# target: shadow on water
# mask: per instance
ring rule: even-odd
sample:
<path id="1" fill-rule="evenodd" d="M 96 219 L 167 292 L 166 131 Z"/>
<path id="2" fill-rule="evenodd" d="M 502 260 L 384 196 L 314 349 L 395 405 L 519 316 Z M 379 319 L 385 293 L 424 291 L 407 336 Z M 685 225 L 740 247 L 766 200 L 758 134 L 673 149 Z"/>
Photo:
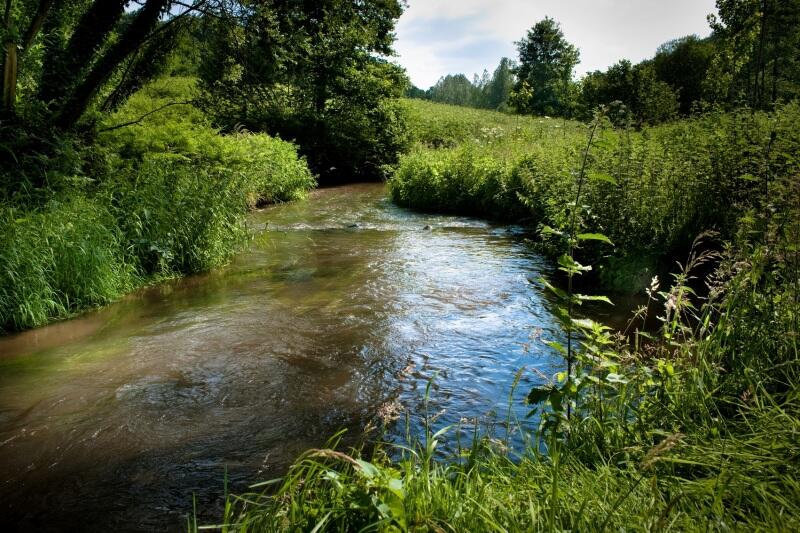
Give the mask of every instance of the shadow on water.
<path id="1" fill-rule="evenodd" d="M 220 504 L 226 470 L 233 491 L 281 473 L 299 451 L 323 444 L 338 428 L 347 427 L 356 435 L 386 402 L 397 402 L 411 413 L 412 429 L 418 431 L 425 384 L 437 375 L 430 407 L 443 425 L 505 411 L 514 373 L 523 366 L 552 374 L 559 360 L 535 337 L 554 338 L 559 334 L 543 294 L 532 282 L 550 267 L 526 248 L 520 228 L 492 225 L 475 219 L 417 214 L 394 207 L 379 184 L 344 186 L 316 191 L 309 201 L 273 207 L 254 213 L 250 219 L 257 235 L 252 246 L 225 269 L 140 291 L 120 302 L 77 319 L 0 340 L 0 498 L 4 523 L 35 530 L 181 530 L 192 507 L 192 493 L 211 512 Z M 515 401 L 520 418 L 526 414 L 521 397 L 540 378 L 532 371 L 525 374 Z"/>

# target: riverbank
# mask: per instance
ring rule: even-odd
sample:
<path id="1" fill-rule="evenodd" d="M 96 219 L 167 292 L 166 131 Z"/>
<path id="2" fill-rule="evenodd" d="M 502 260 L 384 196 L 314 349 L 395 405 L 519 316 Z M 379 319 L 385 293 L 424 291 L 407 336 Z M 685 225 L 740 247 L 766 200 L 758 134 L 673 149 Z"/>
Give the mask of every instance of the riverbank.
<path id="1" fill-rule="evenodd" d="M 391 186 L 394 199 L 419 209 L 535 217 L 553 249 L 564 249 L 565 230 L 575 231 L 577 217 L 582 233 L 571 242 L 599 243 L 578 253 L 582 266 L 569 255 L 558 263 L 565 271 L 585 272 L 610 241 L 628 253 L 660 245 L 687 250 L 674 276 L 648 283 L 649 305 L 635 312 L 625 336 L 573 313 L 584 297 L 549 287 L 563 304 L 556 313 L 567 328 L 580 332 L 580 342 L 568 345 L 548 334 L 534 333 L 532 345 L 547 345 L 563 355 L 562 366 L 551 374 L 538 371 L 539 384 L 528 389 L 528 410 L 541 421 L 525 447 L 513 446 L 504 438 L 521 430 L 513 410 L 506 428 L 473 427 L 469 418 L 448 425 L 424 405 L 425 431 L 421 438 L 360 449 L 338 449 L 336 440 L 326 448 L 306 451 L 283 478 L 254 487 L 254 493 L 229 497 L 219 527 L 229 531 L 325 530 L 432 531 L 793 530 L 800 527 L 800 487 L 798 325 L 800 313 L 800 192 L 798 188 L 796 104 L 772 114 L 753 113 L 713 114 L 638 133 L 608 129 L 598 121 L 589 132 L 551 135 L 559 122 L 542 119 L 541 147 L 518 142 L 516 134 L 495 142 L 495 134 L 450 148 L 421 147 L 403 160 Z M 441 447 L 472 427 L 472 438 L 446 453 Z M 693 291 L 698 278 L 708 286 L 707 299 Z M 717 229 L 695 241 L 694 229 Z"/>
<path id="2" fill-rule="evenodd" d="M 95 142 L 85 145 L 65 138 L 63 151 L 49 173 L 46 186 L 20 189 L 0 201 L 0 332 L 18 331 L 42 325 L 115 300 L 134 289 L 174 277 L 205 271 L 226 263 L 249 239 L 245 216 L 252 206 L 301 199 L 317 183 L 294 145 L 263 134 L 241 133 L 223 136 L 213 129 L 204 114 L 187 102 L 194 98 L 194 78 L 161 78 L 132 96 L 119 111 L 105 118 Z"/>
<path id="3" fill-rule="evenodd" d="M 639 131 L 612 127 L 605 117 L 599 122 L 589 150 L 578 211 L 580 226 L 588 233 L 602 233 L 614 244 L 584 243 L 577 256 L 595 267 L 595 285 L 612 292 L 642 293 L 654 275 L 666 276 L 688 253 L 693 239 L 705 231 L 717 231 L 723 240 L 731 240 L 749 209 L 757 209 L 767 181 L 796 175 L 799 166 L 795 156 L 800 150 L 800 108 L 796 103 L 781 106 L 774 112 L 713 112 Z M 415 100 L 406 100 L 417 147 L 402 158 L 390 185 L 393 200 L 403 206 L 428 211 L 482 216 L 509 221 L 521 221 L 541 230 L 540 250 L 557 258 L 565 248 L 565 236 L 578 189 L 577 175 L 590 132 L 585 124 L 544 117 L 523 117 Z"/>

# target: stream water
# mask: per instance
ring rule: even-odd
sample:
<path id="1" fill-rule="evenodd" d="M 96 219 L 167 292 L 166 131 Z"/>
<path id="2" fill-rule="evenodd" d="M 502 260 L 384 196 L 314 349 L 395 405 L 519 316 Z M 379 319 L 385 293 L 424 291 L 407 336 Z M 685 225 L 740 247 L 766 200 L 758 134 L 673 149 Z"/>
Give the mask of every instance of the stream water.
<path id="1" fill-rule="evenodd" d="M 514 402 L 515 413 L 524 417 L 523 396 L 539 379 L 535 370 L 552 375 L 561 361 L 538 339 L 559 337 L 546 297 L 533 281 L 548 270 L 548 263 L 528 249 L 521 229 L 468 218 L 423 215 L 392 206 L 382 185 L 369 184 L 317 190 L 308 201 L 269 208 L 251 215 L 257 235 L 251 247 L 224 269 L 142 290 L 114 304 L 75 319 L 0 339 L 0 503 L 4 530 L 182 530 L 195 495 L 201 518 L 213 521 L 223 495 L 225 475 L 232 491 L 281 474 L 293 457 L 308 447 L 320 446 L 341 427 L 355 435 L 389 405 L 400 406 L 410 414 L 410 430 L 418 432 L 427 382 L 432 378 L 429 412 L 438 414 L 437 427 L 469 419 L 491 419 L 492 411 L 504 418 L 515 371 L 527 366 Z M 402 418 L 392 431 L 400 436 L 406 427 Z"/>

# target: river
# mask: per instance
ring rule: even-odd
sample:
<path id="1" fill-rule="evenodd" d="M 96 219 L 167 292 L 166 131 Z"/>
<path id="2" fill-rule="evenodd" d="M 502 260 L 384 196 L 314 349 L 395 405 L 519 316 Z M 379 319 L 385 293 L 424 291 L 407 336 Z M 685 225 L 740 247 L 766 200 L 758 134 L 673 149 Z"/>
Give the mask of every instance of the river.
<path id="1" fill-rule="evenodd" d="M 491 420 L 493 411 L 504 419 L 515 371 L 527 367 L 513 402 L 515 416 L 524 417 L 523 397 L 530 387 L 559 368 L 560 361 L 541 340 L 560 337 L 546 297 L 534 281 L 551 267 L 525 245 L 525 231 L 476 219 L 414 213 L 392 205 L 382 184 L 367 184 L 317 190 L 307 201 L 271 207 L 252 214 L 253 244 L 224 269 L 141 290 L 112 305 L 65 322 L 0 339 L 0 501 L 5 530 L 182 530 L 195 498 L 202 519 L 213 520 L 221 502 L 226 475 L 232 491 L 281 474 L 293 457 L 308 447 L 320 446 L 341 427 L 355 436 L 387 406 L 400 408 L 401 417 L 386 437 L 400 440 L 408 412 L 411 432 L 419 432 L 426 385 L 433 378 L 429 407 L 438 427 L 471 419 Z"/>

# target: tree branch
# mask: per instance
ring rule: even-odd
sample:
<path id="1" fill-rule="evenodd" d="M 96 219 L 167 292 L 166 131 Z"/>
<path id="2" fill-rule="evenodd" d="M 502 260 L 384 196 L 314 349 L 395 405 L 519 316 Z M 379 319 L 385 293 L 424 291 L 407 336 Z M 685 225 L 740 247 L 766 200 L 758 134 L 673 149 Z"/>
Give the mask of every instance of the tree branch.
<path id="1" fill-rule="evenodd" d="M 170 0 L 147 0 L 127 29 L 120 37 L 118 41 L 105 52 L 95 63 L 84 79 L 74 89 L 69 97 L 64 100 L 55 123 L 61 128 L 65 129 L 73 127 L 85 112 L 92 98 L 100 87 L 120 64 L 140 47 L 145 39 L 156 25 L 164 9 L 169 8 Z"/>
<path id="2" fill-rule="evenodd" d="M 166 108 L 177 105 L 191 105 L 195 103 L 194 99 L 189 101 L 175 102 L 171 102 L 162 106 L 143 115 L 135 120 L 109 127 L 98 130 L 98 133 L 102 133 L 126 127 L 140 123 L 145 119 L 150 116 Z"/>
<path id="3" fill-rule="evenodd" d="M 39 32 L 49 11 L 55 0 L 41 0 L 38 5 L 37 11 L 32 20 L 23 38 L 21 46 L 21 53 L 25 54 L 32 44 L 36 36 Z"/>

